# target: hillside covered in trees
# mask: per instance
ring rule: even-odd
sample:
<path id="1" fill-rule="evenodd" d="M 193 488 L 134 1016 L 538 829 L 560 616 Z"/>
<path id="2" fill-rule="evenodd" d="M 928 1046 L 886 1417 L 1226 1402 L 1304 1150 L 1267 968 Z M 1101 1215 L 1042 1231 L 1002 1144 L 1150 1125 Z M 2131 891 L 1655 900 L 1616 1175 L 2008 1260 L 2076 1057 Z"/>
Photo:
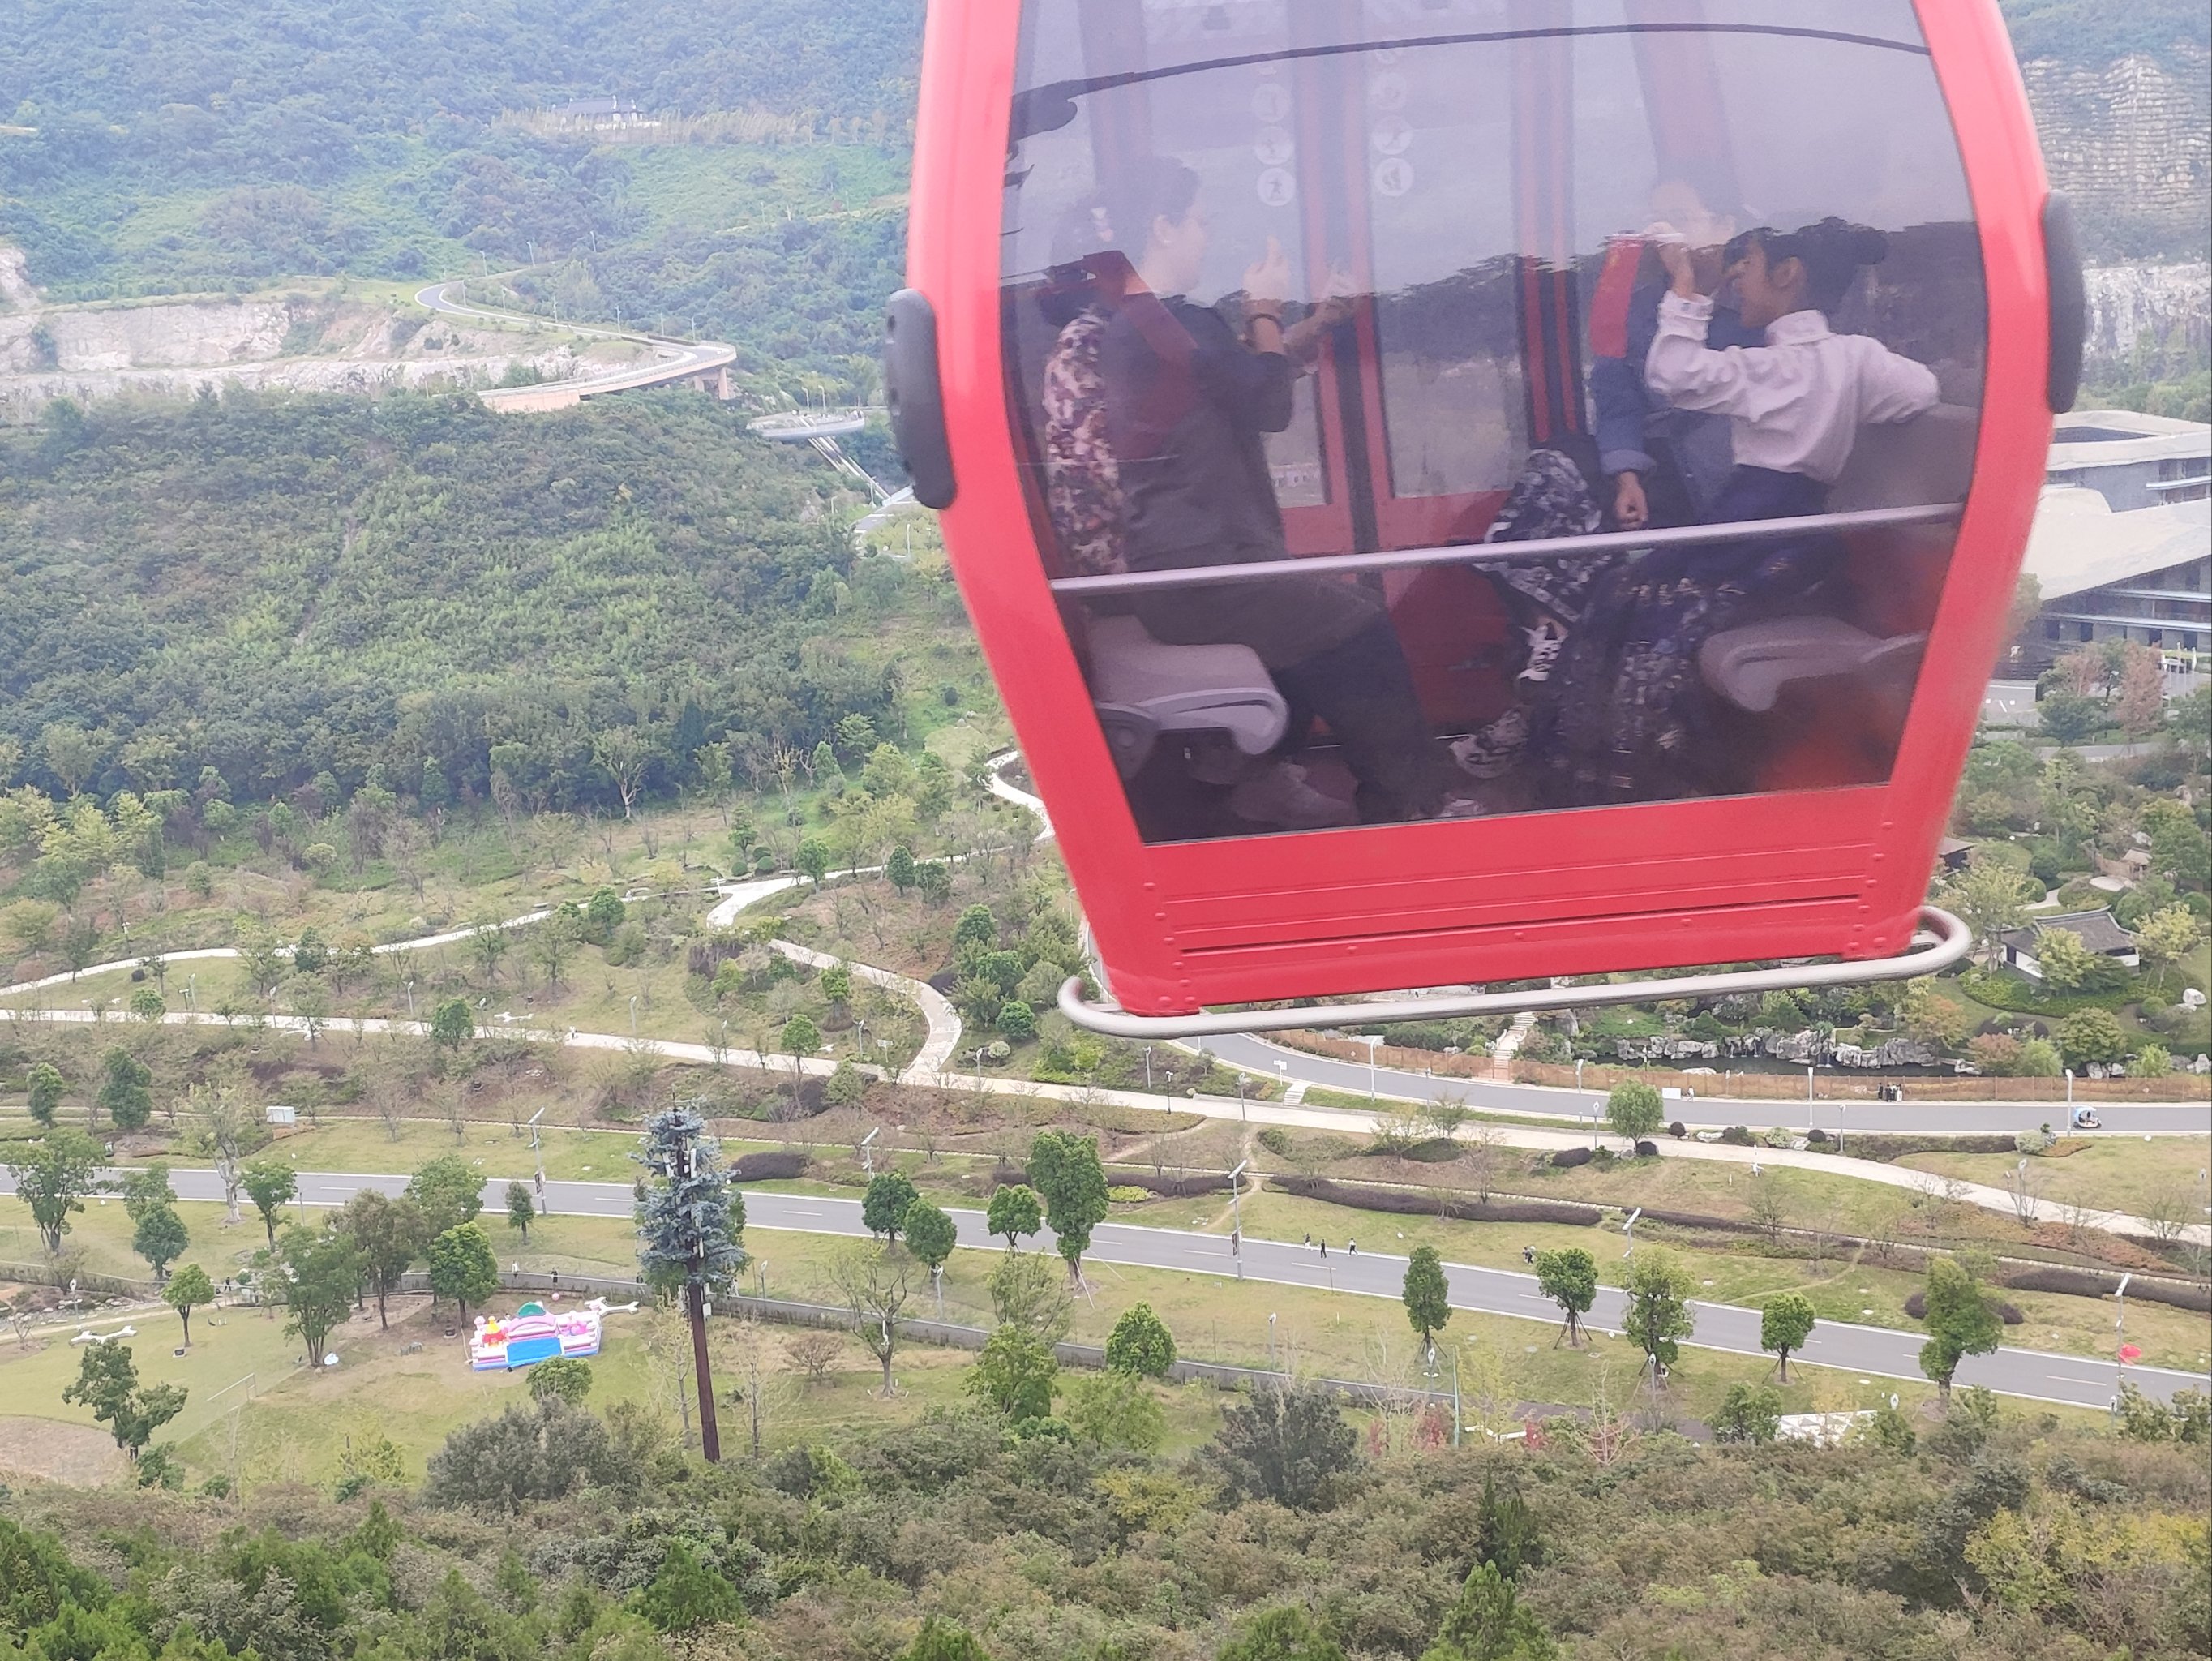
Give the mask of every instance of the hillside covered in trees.
<path id="1" fill-rule="evenodd" d="M 35 1657 L 271 1661 L 741 1657 L 750 1661 L 1589 1661 L 1626 1656 L 1698 1661 L 1786 1656 L 1820 1661 L 2181 1661 L 2210 1641 L 2203 1448 L 2036 1425 L 1985 1398 L 1919 1438 L 1903 1421 L 1852 1446 L 1705 1446 L 1613 1421 L 1550 1421 L 1545 1445 L 1419 1446 L 1369 1458 L 1329 1398 L 1295 1390 L 1229 1405 L 1217 1440 L 1177 1461 L 1074 1432 L 1011 1428 L 991 1411 L 935 1412 L 915 1428 L 708 1469 L 683 1454 L 669 1423 L 625 1403 L 600 1416 L 553 1396 L 455 1433 L 419 1494 L 349 1476 L 337 1501 L 295 1484 L 244 1494 L 23 1490 L 0 1503 L 0 1637 Z"/>
<path id="2" fill-rule="evenodd" d="M 40 429 L 1 435 L 0 787 L 21 778 L 57 791 L 172 788 L 254 800 L 311 785 L 335 802 L 372 779 L 426 804 L 487 795 L 495 765 L 537 806 L 622 810 L 609 745 L 647 794 L 696 779 L 701 746 L 723 743 L 740 777 L 757 775 L 770 751 L 809 751 L 856 714 L 894 737 L 902 731 L 901 644 L 945 633 L 975 662 L 951 585 L 877 557 L 856 559 L 818 468 L 747 435 L 737 409 L 682 392 L 628 397 L 524 420 L 488 413 L 472 397 L 203 399 L 188 406 L 57 406 Z"/>

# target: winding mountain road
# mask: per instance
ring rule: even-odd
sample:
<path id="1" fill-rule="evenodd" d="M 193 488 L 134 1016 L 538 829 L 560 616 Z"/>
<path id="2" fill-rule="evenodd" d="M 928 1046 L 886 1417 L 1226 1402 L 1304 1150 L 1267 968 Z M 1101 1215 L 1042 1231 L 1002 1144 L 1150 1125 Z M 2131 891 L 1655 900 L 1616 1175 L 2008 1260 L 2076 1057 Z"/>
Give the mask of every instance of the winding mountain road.
<path id="1" fill-rule="evenodd" d="M 687 342 L 613 326 L 576 324 L 471 304 L 465 300 L 465 281 L 459 279 L 426 286 L 416 294 L 416 302 L 437 313 L 477 320 L 555 328 L 587 339 L 625 341 L 646 347 L 656 356 L 648 362 L 620 366 L 556 382 L 542 382 L 527 387 L 485 389 L 480 395 L 491 405 L 551 393 L 568 393 L 580 399 L 647 387 L 720 372 L 735 361 L 735 346 L 721 342 Z"/>

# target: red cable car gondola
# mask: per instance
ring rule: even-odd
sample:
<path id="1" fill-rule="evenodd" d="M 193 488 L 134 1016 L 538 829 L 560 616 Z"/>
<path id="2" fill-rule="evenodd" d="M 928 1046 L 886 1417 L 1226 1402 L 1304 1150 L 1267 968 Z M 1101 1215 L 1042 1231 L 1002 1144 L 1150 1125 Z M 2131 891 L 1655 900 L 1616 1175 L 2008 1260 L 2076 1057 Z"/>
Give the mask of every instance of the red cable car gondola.
<path id="1" fill-rule="evenodd" d="M 928 16 L 914 182 L 908 289 L 892 300 L 885 367 L 896 430 L 921 500 L 939 508 L 956 573 L 1123 1009 L 1152 1019 L 1218 1003 L 1755 959 L 1837 957 L 1821 979 L 1905 973 L 1929 871 L 2012 598 L 2056 411 L 2071 405 L 2081 326 L 2080 271 L 2063 204 L 2048 196 L 2027 100 L 1991 0 L 945 0 Z"/>

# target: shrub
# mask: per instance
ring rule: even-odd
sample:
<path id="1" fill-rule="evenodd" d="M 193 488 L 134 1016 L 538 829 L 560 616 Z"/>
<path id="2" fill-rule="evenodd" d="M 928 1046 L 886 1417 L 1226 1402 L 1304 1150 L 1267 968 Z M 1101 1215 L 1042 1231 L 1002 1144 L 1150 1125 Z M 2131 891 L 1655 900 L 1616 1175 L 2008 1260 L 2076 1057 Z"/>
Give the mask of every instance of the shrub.
<path id="1" fill-rule="evenodd" d="M 1289 1158 L 1293 1151 L 1294 1144 L 1287 1130 L 1279 1126 L 1269 1126 L 1261 1130 L 1256 1139 L 1261 1148 L 1279 1158 Z"/>
<path id="2" fill-rule="evenodd" d="M 1638 1141 L 1635 1146 L 1635 1153 L 1638 1158 L 1656 1158 L 1659 1152 L 1656 1144 L 1650 1141 Z"/>
<path id="3" fill-rule="evenodd" d="M 1808 1133 L 1807 1141 L 1809 1148 L 1822 1148 L 1830 1144 L 1832 1139 L 1827 1132 L 1816 1127 Z"/>
<path id="4" fill-rule="evenodd" d="M 1686 1139 L 1688 1134 L 1686 1127 L 1683 1122 L 1678 1120 L 1669 1123 L 1667 1129 L 1670 1136 L 1678 1140 Z"/>
<path id="5" fill-rule="evenodd" d="M 1739 1125 L 1728 1127 L 1722 1131 L 1719 1140 L 1722 1143 L 1732 1146 L 1748 1147 L 1756 1145 L 1755 1140 L 1747 1127 Z"/>
<path id="6" fill-rule="evenodd" d="M 1601 1210 L 1595 1205 L 1560 1201 L 1475 1201 L 1449 1198 L 1441 1203 L 1428 1195 L 1406 1189 L 1376 1188 L 1322 1177 L 1285 1176 L 1270 1177 L 1270 1188 L 1298 1197 L 1316 1199 L 1351 1208 L 1401 1215 L 1439 1215 L 1460 1220 L 1565 1224 L 1571 1226 L 1594 1226 L 1602 1219 Z"/>
<path id="7" fill-rule="evenodd" d="M 2005 1300 L 1992 1298 L 1990 1303 L 2004 1325 L 2017 1326 L 2024 1324 L 2025 1314 L 2019 1307 Z M 1924 1319 L 1926 1305 L 1924 1293 L 1917 1289 L 1907 1296 L 1905 1305 L 1905 1312 L 1915 1320 Z"/>
<path id="8" fill-rule="evenodd" d="M 1115 1184 L 1108 1189 L 1109 1202 L 1119 1203 L 1134 1203 L 1147 1201 L 1153 1196 L 1142 1188 L 1123 1184 Z"/>
<path id="9" fill-rule="evenodd" d="M 802 1177 L 809 1167 L 810 1156 L 803 1151 L 782 1150 L 750 1153 L 740 1156 L 730 1168 L 732 1179 L 738 1181 L 791 1180 Z"/>
<path id="10" fill-rule="evenodd" d="M 1578 1167 L 1590 1163 L 1594 1156 L 1592 1150 L 1587 1147 L 1577 1147 L 1557 1150 L 1550 1157 L 1549 1163 L 1555 1167 L 1564 1169 Z"/>
<path id="11" fill-rule="evenodd" d="M 1449 1163 L 1459 1158 L 1463 1149 L 1455 1140 L 1449 1136 L 1434 1136 L 1415 1142 L 1401 1150 L 1401 1157 L 1413 1161 L 1430 1164 Z"/>

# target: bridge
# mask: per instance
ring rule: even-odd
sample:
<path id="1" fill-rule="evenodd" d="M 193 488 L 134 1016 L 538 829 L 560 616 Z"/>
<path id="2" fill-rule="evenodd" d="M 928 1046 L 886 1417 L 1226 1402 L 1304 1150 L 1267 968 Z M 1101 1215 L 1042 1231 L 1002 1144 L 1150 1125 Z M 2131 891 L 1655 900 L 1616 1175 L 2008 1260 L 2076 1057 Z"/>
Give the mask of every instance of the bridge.
<path id="1" fill-rule="evenodd" d="M 506 412 L 544 411 L 574 406 L 587 398 L 653 386 L 690 383 L 720 400 L 733 398 L 727 370 L 736 356 L 734 346 L 721 342 L 693 342 L 605 326 L 558 323 L 532 314 L 478 305 L 466 300 L 465 282 L 458 279 L 427 286 L 416 295 L 416 303 L 441 314 L 491 322 L 557 327 L 582 338 L 626 342 L 646 347 L 653 356 L 647 361 L 609 368 L 563 380 L 520 386 L 483 389 L 478 395 L 489 408 Z"/>
<path id="2" fill-rule="evenodd" d="M 836 440 L 860 433 L 866 424 L 868 411 L 856 407 L 829 407 L 775 412 L 748 423 L 748 431 L 773 441 L 807 444 L 838 471 L 868 490 L 873 501 L 880 505 L 888 500 L 892 493 L 844 453 Z"/>

